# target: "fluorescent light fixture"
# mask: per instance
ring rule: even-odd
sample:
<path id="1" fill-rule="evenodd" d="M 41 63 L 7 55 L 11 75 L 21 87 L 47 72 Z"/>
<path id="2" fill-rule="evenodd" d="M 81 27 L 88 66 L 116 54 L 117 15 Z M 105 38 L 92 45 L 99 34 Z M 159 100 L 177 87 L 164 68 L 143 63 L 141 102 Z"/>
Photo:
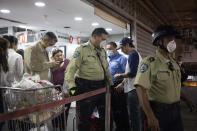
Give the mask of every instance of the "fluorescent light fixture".
<path id="1" fill-rule="evenodd" d="M 10 13 L 10 10 L 6 9 L 1 9 L 0 12 L 6 14 Z"/>
<path id="2" fill-rule="evenodd" d="M 35 2 L 35 6 L 40 7 L 44 7 L 46 4 L 43 2 L 42 2 L 38 1 L 40 2 Z"/>
<path id="3" fill-rule="evenodd" d="M 23 25 L 19 25 L 20 28 L 27 28 L 27 26 Z"/>
<path id="4" fill-rule="evenodd" d="M 82 21 L 83 20 L 82 17 L 75 17 L 74 20 L 77 21 Z"/>
<path id="5" fill-rule="evenodd" d="M 100 24 L 96 22 L 94 22 L 93 21 L 92 26 L 98 26 Z"/>
<path id="6" fill-rule="evenodd" d="M 111 30 L 113 29 L 109 28 L 104 29 L 107 31 L 113 31 Z"/>

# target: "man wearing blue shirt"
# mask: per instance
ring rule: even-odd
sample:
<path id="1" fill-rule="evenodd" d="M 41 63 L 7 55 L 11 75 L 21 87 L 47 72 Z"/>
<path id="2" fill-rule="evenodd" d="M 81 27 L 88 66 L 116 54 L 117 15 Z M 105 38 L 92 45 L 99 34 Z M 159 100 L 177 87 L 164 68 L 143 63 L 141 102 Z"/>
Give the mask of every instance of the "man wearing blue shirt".
<path id="1" fill-rule="evenodd" d="M 115 80 L 114 75 L 122 73 L 126 72 L 125 71 L 126 64 L 127 62 L 127 58 L 124 56 L 118 53 L 117 49 L 116 51 L 117 46 L 115 42 L 111 42 L 106 45 L 107 54 L 109 59 L 109 69 L 113 78 L 112 79 L 114 84 L 112 87 L 112 118 L 114 121 L 116 125 L 116 127 L 115 131 L 129 131 L 129 120 L 127 106 L 126 95 L 123 90 L 115 90 L 115 87 L 123 81 L 123 79 L 116 79 Z"/>
<path id="2" fill-rule="evenodd" d="M 123 53 L 124 53 L 128 55 L 128 61 L 126 66 L 125 73 L 116 74 L 114 77 L 116 79 L 124 79 L 122 83 L 121 83 L 115 88 L 118 90 L 120 90 L 124 88 L 124 92 L 127 94 L 127 99 L 129 111 L 130 116 L 131 124 L 132 131 L 142 131 L 141 116 L 140 112 L 140 108 L 136 91 L 134 84 L 135 76 L 136 76 L 139 63 L 141 61 L 141 57 L 139 53 L 135 50 L 135 48 L 133 44 L 133 40 L 129 38 L 126 37 L 122 39 L 120 43 L 120 47 Z"/>

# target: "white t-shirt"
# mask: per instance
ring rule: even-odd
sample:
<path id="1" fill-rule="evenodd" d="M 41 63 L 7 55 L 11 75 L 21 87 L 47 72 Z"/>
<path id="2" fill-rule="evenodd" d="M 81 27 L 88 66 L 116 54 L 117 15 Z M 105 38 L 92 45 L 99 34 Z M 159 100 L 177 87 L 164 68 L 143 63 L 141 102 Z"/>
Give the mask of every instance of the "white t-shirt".
<path id="1" fill-rule="evenodd" d="M 124 92 L 127 93 L 134 89 L 135 89 L 134 84 L 135 77 L 133 78 L 124 78 Z M 129 73 L 130 71 L 130 69 L 128 61 L 127 62 L 125 70 L 125 73 Z M 140 52 L 137 52 L 139 57 L 139 63 L 138 64 L 141 62 L 142 58 L 140 54 L 138 53 Z"/>

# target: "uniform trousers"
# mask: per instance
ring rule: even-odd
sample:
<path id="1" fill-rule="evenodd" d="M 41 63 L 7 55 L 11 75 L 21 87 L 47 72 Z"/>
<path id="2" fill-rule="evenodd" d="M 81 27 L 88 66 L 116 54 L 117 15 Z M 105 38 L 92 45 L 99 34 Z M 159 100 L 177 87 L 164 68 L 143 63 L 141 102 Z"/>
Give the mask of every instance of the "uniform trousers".
<path id="1" fill-rule="evenodd" d="M 77 101 L 77 115 L 79 119 L 78 124 L 78 131 L 105 131 L 105 93 L 103 93 L 83 100 Z M 100 88 L 105 87 L 105 82 L 104 80 L 100 81 L 93 81 L 80 78 L 76 78 L 75 81 L 77 88 L 77 94 L 80 94 L 95 90 Z M 97 117 L 93 116 L 93 113 L 95 110 L 98 111 L 98 115 Z"/>
<path id="2" fill-rule="evenodd" d="M 183 130 L 183 125 L 181 115 L 179 102 L 171 104 L 167 104 L 156 102 L 151 101 L 150 104 L 153 111 L 155 115 L 159 122 L 160 130 L 161 131 L 183 131 L 184 129 Z"/>

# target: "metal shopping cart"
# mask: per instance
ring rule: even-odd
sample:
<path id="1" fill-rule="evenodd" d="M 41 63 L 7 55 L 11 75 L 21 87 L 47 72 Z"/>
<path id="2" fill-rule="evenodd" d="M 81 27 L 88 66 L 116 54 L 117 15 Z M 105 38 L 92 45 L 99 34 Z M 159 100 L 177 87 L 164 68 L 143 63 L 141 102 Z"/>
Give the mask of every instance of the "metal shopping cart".
<path id="1" fill-rule="evenodd" d="M 50 86 L 48 87 L 38 88 L 28 89 L 5 87 L 2 88 L 3 92 L 4 110 L 4 112 L 10 112 L 22 109 L 40 104 L 48 103 L 54 101 L 63 99 L 63 93 L 59 91 L 60 86 Z M 49 109 L 32 113 L 6 122 L 7 127 L 9 131 L 42 131 L 52 130 L 55 131 L 65 131 L 66 129 L 66 120 L 65 113 L 66 109 L 64 105 L 63 105 Z"/>

